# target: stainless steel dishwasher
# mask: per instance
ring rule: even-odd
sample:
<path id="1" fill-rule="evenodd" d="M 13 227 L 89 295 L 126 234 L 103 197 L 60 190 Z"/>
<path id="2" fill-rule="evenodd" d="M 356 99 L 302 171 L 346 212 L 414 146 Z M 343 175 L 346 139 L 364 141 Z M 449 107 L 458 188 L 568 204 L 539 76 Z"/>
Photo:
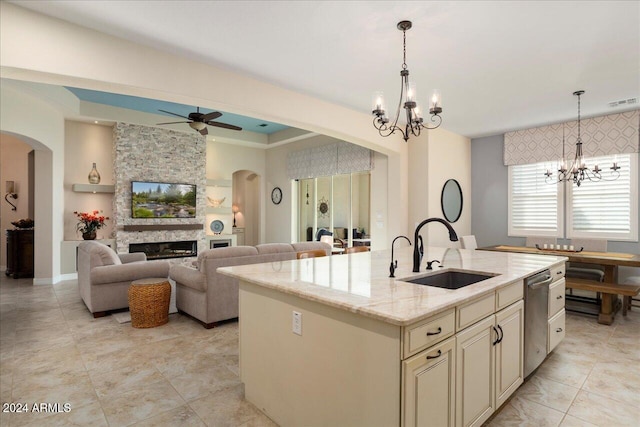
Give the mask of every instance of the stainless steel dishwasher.
<path id="1" fill-rule="evenodd" d="M 527 377 L 543 362 L 547 355 L 548 327 L 548 303 L 549 285 L 553 280 L 548 269 L 526 278 L 524 284 L 525 297 L 524 295 L 525 305 L 524 346 L 524 377 Z"/>

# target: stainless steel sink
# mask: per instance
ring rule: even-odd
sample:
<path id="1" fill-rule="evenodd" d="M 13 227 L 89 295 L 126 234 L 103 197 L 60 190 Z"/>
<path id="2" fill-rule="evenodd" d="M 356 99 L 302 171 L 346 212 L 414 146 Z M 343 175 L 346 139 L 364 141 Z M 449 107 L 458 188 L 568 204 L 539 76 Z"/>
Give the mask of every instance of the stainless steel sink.
<path id="1" fill-rule="evenodd" d="M 496 274 L 482 273 L 470 273 L 458 271 L 445 271 L 442 272 L 420 277 L 401 280 L 403 281 L 416 284 L 437 287 L 447 289 L 458 289 L 496 276 Z"/>

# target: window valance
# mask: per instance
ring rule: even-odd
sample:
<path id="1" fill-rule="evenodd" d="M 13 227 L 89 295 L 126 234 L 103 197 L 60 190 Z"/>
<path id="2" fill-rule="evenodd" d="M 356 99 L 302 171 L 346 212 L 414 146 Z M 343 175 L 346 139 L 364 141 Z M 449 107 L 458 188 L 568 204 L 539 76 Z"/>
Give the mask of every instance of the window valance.
<path id="1" fill-rule="evenodd" d="M 289 152 L 287 160 L 287 171 L 289 179 L 301 179 L 312 178 L 372 170 L 374 165 L 372 151 L 363 147 L 342 141 L 340 142 L 293 152 Z"/>
<path id="2" fill-rule="evenodd" d="M 562 144 L 563 130 L 565 135 L 565 158 L 573 158 L 575 154 L 575 146 L 577 138 L 577 121 L 562 123 L 505 133 L 503 156 L 505 165 L 527 164 L 543 162 L 557 162 L 562 156 Z M 581 136 L 583 143 L 583 152 L 586 157 L 591 157 L 615 154 L 640 152 L 640 109 L 626 112 L 590 118 L 581 120 Z"/>

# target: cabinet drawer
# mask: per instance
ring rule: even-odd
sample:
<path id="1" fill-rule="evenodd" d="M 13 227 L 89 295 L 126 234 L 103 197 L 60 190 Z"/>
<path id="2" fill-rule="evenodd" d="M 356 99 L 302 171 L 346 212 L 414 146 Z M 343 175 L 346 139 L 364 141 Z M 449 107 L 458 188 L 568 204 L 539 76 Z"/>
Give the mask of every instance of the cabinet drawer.
<path id="1" fill-rule="evenodd" d="M 404 337 L 404 341 L 403 358 L 406 358 L 432 345 L 437 342 L 449 337 L 453 335 L 455 331 L 455 309 L 451 309 L 443 314 L 433 318 L 426 319 L 423 321 L 405 328 Z"/>
<path id="2" fill-rule="evenodd" d="M 564 263 L 559 266 L 555 267 L 550 270 L 551 276 L 554 282 L 555 281 L 565 277 L 565 273 L 566 269 L 565 263 Z"/>
<path id="3" fill-rule="evenodd" d="M 548 303 L 548 313 L 549 317 L 553 317 L 557 313 L 565 306 L 565 279 L 563 278 L 552 283 L 549 288 Z"/>
<path id="4" fill-rule="evenodd" d="M 547 353 L 549 353 L 561 342 L 565 335 L 565 310 L 563 309 L 548 321 L 548 349 Z"/>
<path id="5" fill-rule="evenodd" d="M 496 293 L 496 300 L 497 310 L 500 310 L 517 301 L 523 299 L 523 281 L 519 281 L 500 289 Z"/>
<path id="6" fill-rule="evenodd" d="M 490 315 L 494 314 L 495 310 L 495 302 L 496 298 L 494 293 L 491 294 L 461 306 L 457 307 L 457 332 L 476 322 Z"/>

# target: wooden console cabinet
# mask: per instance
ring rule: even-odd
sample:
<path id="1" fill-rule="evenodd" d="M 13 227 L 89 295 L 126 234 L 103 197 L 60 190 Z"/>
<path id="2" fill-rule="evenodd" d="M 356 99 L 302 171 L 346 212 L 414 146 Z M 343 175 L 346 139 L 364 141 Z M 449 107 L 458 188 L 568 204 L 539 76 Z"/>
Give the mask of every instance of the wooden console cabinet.
<path id="1" fill-rule="evenodd" d="M 16 230 L 7 230 L 7 262 L 6 275 L 15 278 L 30 278 L 34 277 L 34 229 L 25 230 L 18 229 Z"/>

